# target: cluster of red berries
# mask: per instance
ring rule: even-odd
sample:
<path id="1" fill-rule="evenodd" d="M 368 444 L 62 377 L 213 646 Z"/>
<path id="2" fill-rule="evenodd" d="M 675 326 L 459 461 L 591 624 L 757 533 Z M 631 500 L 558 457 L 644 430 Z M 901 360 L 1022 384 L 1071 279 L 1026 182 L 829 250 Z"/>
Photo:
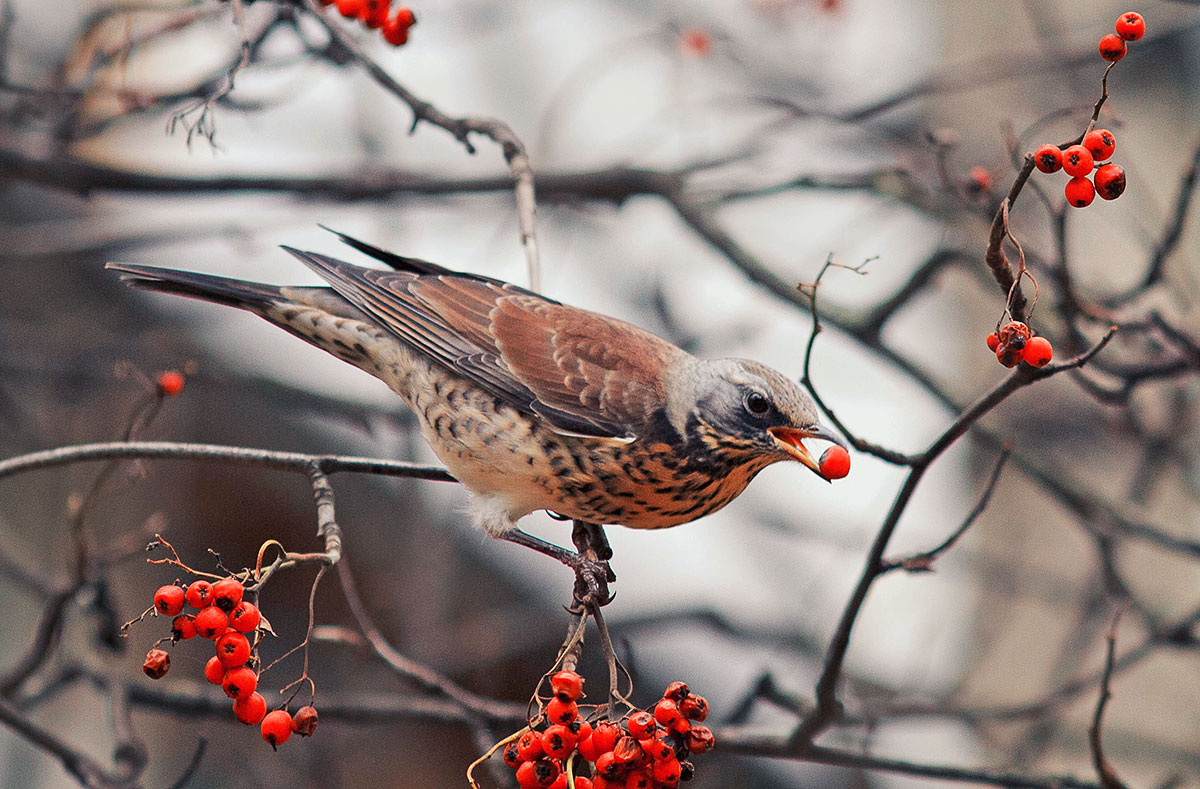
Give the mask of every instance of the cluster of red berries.
<path id="1" fill-rule="evenodd" d="M 849 452 L 839 445 L 832 445 L 825 450 L 820 458 L 818 466 L 820 475 L 828 480 L 839 479 L 843 478 L 849 474 L 851 462 Z"/>
<path id="2" fill-rule="evenodd" d="M 379 29 L 384 39 L 394 46 L 401 46 L 407 42 L 410 28 L 416 24 L 416 18 L 412 10 L 406 6 L 400 6 L 391 14 L 390 0 L 319 0 L 323 6 L 336 5 L 340 14 L 346 18 L 359 20 L 369 29 Z"/>
<path id="3" fill-rule="evenodd" d="M 1054 173 L 1061 169 L 1072 177 L 1065 186 L 1065 195 L 1069 204 L 1079 209 L 1091 204 L 1097 194 L 1104 200 L 1114 200 L 1124 192 L 1126 184 L 1125 171 L 1118 165 L 1111 163 L 1095 166 L 1113 156 L 1116 143 L 1115 136 L 1107 129 L 1094 129 L 1086 133 L 1079 144 L 1072 145 L 1063 150 L 1052 144 L 1042 145 L 1034 154 L 1035 167 L 1045 173 Z M 1091 181 L 1087 176 L 1092 173 L 1096 169 Z"/>
<path id="4" fill-rule="evenodd" d="M 1010 321 L 987 335 L 987 345 L 996 355 L 999 362 L 1006 367 L 1012 368 L 1022 361 L 1034 367 L 1043 367 L 1051 361 L 1053 354 L 1051 343 L 1043 336 L 1031 336 L 1031 331 L 1025 323 L 1017 321 Z"/>
<path id="5" fill-rule="evenodd" d="M 1124 57 L 1127 51 L 1127 42 L 1138 40 L 1143 37 L 1146 31 L 1145 21 L 1141 14 L 1134 12 L 1125 12 L 1119 17 L 1115 24 L 1115 33 L 1104 35 L 1099 42 L 1099 52 L 1104 60 L 1112 62 L 1118 61 Z"/>
<path id="6" fill-rule="evenodd" d="M 583 678 L 573 671 L 560 671 L 550 680 L 554 696 L 545 708 L 545 720 L 505 748 L 503 756 L 505 763 L 516 770 L 516 778 L 522 789 L 669 789 L 694 777 L 694 765 L 686 758 L 712 750 L 716 742 L 710 729 L 700 724 L 708 715 L 708 703 L 702 696 L 690 692 L 685 683 L 672 682 L 651 710 L 631 713 L 619 722 L 601 721 L 592 724 L 579 717 L 577 701 L 582 694 Z M 574 785 L 569 787 L 565 765 L 571 761 Z M 591 777 L 578 774 L 590 770 Z"/>
<path id="7" fill-rule="evenodd" d="M 214 642 L 215 653 L 204 666 L 204 675 L 209 682 L 222 687 L 227 696 L 234 700 L 233 711 L 236 718 L 246 725 L 260 725 L 263 738 L 274 747 L 286 741 L 293 733 L 310 736 L 316 728 L 317 712 L 312 706 L 303 707 L 293 715 L 281 708 L 268 713 L 266 699 L 257 691 L 258 677 L 252 658 L 253 648 L 248 635 L 254 636 L 263 618 L 254 603 L 243 600 L 244 586 L 236 578 L 228 577 L 217 581 L 197 580 L 185 589 L 177 584 L 162 585 L 154 595 L 154 608 L 160 615 L 173 617 L 171 643 L 202 637 Z M 154 680 L 165 676 L 170 666 L 169 652 L 156 646 L 148 651 L 142 670 Z M 197 610 L 195 614 L 183 613 L 185 605 Z"/>

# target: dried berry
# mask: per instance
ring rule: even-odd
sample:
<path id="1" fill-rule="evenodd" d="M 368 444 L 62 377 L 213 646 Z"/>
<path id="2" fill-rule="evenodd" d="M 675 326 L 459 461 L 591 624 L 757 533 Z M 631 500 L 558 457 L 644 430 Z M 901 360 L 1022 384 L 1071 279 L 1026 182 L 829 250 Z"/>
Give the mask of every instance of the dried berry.
<path id="1" fill-rule="evenodd" d="M 165 650 L 154 648 L 147 653 L 143 666 L 143 670 L 146 675 L 153 679 L 159 679 L 166 675 L 170 667 L 170 656 Z"/>

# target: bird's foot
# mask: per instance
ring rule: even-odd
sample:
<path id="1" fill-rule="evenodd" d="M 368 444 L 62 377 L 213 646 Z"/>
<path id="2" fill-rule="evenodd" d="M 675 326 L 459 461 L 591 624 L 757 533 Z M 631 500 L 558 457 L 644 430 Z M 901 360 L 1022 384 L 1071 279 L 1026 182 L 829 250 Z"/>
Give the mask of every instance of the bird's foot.
<path id="1" fill-rule="evenodd" d="M 605 606 L 615 597 L 608 589 L 608 584 L 616 581 L 616 576 L 609 563 L 613 554 L 602 525 L 576 520 L 571 538 L 577 550 L 575 567 L 576 580 L 572 610 L 577 610 Z"/>
<path id="2" fill-rule="evenodd" d="M 609 583 L 615 581 L 616 577 L 607 560 L 601 560 L 575 554 L 576 559 L 572 567 L 576 575 L 571 611 L 578 612 L 607 605 L 616 595 L 609 590 Z"/>

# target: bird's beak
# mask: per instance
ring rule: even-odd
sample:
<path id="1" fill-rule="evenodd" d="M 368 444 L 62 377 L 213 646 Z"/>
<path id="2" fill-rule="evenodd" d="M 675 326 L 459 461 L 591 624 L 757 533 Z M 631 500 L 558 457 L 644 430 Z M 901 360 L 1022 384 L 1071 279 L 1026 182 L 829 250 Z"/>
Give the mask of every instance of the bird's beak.
<path id="1" fill-rule="evenodd" d="M 768 431 L 780 446 L 795 459 L 816 473 L 820 474 L 819 463 L 802 443 L 802 439 L 811 438 L 827 440 L 846 448 L 845 442 L 829 429 L 822 425 L 818 424 L 802 428 L 792 427 L 769 427 Z"/>

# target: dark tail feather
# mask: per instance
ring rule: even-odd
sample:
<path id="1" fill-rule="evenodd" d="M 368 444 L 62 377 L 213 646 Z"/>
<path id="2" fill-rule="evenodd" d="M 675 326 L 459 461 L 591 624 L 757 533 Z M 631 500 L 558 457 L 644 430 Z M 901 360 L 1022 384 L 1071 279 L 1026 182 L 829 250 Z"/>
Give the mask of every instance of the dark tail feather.
<path id="1" fill-rule="evenodd" d="M 284 300 L 278 287 L 269 285 L 187 271 L 120 263 L 107 263 L 106 268 L 120 272 L 124 281 L 131 286 L 142 289 L 173 294 L 254 311 L 267 304 Z"/>
<path id="2" fill-rule="evenodd" d="M 320 224 L 323 229 L 336 235 L 343 242 L 357 250 L 388 265 L 393 269 L 431 275 L 455 273 L 446 268 L 428 261 L 399 255 L 377 247 Z"/>

